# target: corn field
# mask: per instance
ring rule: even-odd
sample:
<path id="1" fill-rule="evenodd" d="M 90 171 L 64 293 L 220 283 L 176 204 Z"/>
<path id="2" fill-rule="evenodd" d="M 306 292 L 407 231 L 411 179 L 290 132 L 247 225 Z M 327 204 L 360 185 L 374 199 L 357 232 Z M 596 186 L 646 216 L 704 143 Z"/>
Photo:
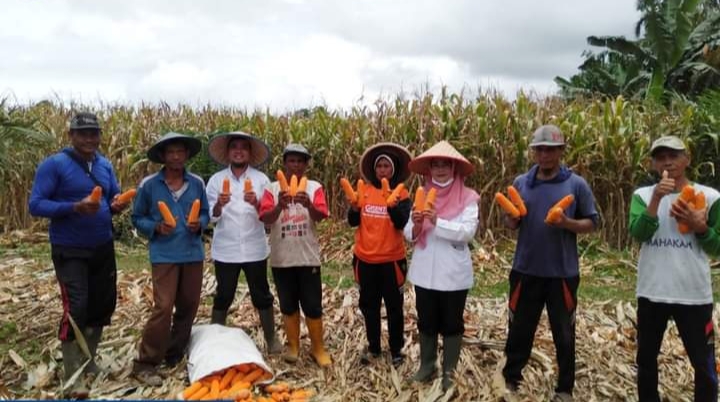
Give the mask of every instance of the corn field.
<path id="1" fill-rule="evenodd" d="M 265 168 L 269 175 L 281 166 L 281 151 L 288 142 L 302 142 L 314 155 L 308 176 L 325 184 L 332 216 L 339 220 L 344 218 L 345 202 L 338 182 L 341 177 L 357 179 L 359 158 L 365 148 L 379 141 L 390 141 L 406 145 L 415 156 L 443 138 L 448 140 L 476 165 L 476 172 L 467 182 L 482 195 L 481 212 L 487 230 L 481 236 L 492 239 L 502 232 L 501 212 L 492 201 L 494 192 L 510 184 L 515 176 L 529 168 L 532 162 L 528 149 L 529 136 L 540 124 L 557 124 L 564 132 L 568 144 L 564 161 L 587 180 L 594 192 L 603 224 L 597 236 L 611 246 L 621 248 L 629 244 L 626 227 L 629 203 L 633 188 L 653 180 L 648 168 L 648 147 L 655 137 L 672 133 L 688 139 L 694 154 L 702 155 L 702 160 L 694 160 L 692 176 L 714 179 L 714 159 L 717 155 L 717 137 L 697 135 L 696 105 L 678 101 L 669 107 L 655 106 L 618 99 L 565 101 L 558 98 L 537 98 L 520 92 L 513 102 L 495 93 L 480 94 L 470 97 L 463 93 L 442 93 L 435 95 L 429 93 L 378 100 L 373 104 L 334 111 L 321 107 L 282 114 L 261 110 L 251 111 L 229 107 L 201 107 L 161 104 L 83 106 L 46 101 L 7 108 L 3 113 L 48 134 L 45 142 L 15 141 L 0 148 L 10 162 L 1 165 L 0 225 L 5 232 L 30 226 L 34 221 L 29 215 L 27 206 L 35 168 L 44 157 L 66 145 L 68 121 L 74 112 L 88 109 L 97 113 L 103 124 L 101 151 L 112 161 L 123 188 L 133 187 L 145 175 L 160 168 L 146 160 L 145 152 L 160 135 L 171 130 L 196 135 L 206 143 L 213 133 L 232 130 L 242 130 L 256 135 L 268 142 L 272 150 L 272 160 Z M 203 152 L 192 161 L 191 169 L 207 178 L 218 168 Z"/>

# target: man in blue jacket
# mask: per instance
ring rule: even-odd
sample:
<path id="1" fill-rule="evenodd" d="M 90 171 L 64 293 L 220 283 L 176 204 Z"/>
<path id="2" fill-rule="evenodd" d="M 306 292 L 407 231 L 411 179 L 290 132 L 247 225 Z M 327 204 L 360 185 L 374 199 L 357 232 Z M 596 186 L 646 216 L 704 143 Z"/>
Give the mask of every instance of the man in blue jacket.
<path id="1" fill-rule="evenodd" d="M 44 160 L 37 168 L 29 203 L 30 212 L 34 216 L 50 218 L 49 233 L 52 259 L 61 292 L 63 311 L 58 334 L 63 354 L 64 380 L 68 380 L 83 365 L 86 358 L 76 341 L 76 336 L 84 338 L 91 354 L 90 361 L 85 368 L 85 373 L 94 373 L 98 371 L 94 358 L 104 327 L 109 324 L 116 305 L 116 266 L 112 228 L 112 215 L 122 211 L 127 205 L 116 201 L 120 190 L 114 171 L 109 161 L 97 151 L 100 143 L 101 129 L 95 114 L 80 112 L 71 119 L 69 132 L 70 146 Z M 89 392 L 82 379 L 69 388 L 64 397 L 76 399 L 88 398 Z M 102 196 L 99 202 L 91 198 L 90 194 L 96 186 L 102 187 Z M 73 328 L 71 320 L 75 323 L 78 333 Z"/>
<path id="2" fill-rule="evenodd" d="M 157 368 L 163 361 L 170 366 L 177 364 L 184 356 L 200 300 L 204 254 L 202 231 L 209 223 L 208 203 L 202 178 L 188 171 L 185 166 L 186 162 L 200 151 L 202 145 L 198 139 L 181 134 L 171 132 L 166 134 L 151 147 L 147 154 L 149 160 L 165 165 L 160 171 L 144 178 L 140 184 L 133 208 L 132 221 L 140 233 L 149 239 L 149 251 L 152 270 L 153 296 L 154 302 L 150 316 L 144 329 L 138 357 L 134 363 L 133 372 L 136 378 L 152 386 L 159 386 L 163 381 L 157 373 Z M 164 221 L 158 206 L 159 201 L 164 202 L 175 217 L 176 225 L 172 226 Z M 198 221 L 188 222 L 188 215 L 195 199 L 200 200 L 200 212 Z"/>

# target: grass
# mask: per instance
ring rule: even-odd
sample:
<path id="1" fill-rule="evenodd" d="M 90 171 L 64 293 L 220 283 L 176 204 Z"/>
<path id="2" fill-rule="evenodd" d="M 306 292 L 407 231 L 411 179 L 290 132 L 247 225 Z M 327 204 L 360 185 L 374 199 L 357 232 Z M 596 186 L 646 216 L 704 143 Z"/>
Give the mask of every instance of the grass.
<path id="1" fill-rule="evenodd" d="M 116 252 L 117 264 L 120 269 L 126 272 L 140 272 L 149 270 L 148 252 L 145 245 L 140 242 L 135 241 L 130 243 L 119 243 L 116 248 Z M 345 289 L 350 288 L 354 283 L 352 276 L 352 272 L 349 264 L 345 264 L 335 261 L 329 261 L 322 266 L 322 279 L 324 284 L 331 287 L 339 287 Z M 23 248 L 22 252 L 17 252 L 18 256 L 25 258 L 43 259 L 48 258 L 50 248 L 37 245 L 32 246 Z M 240 283 L 246 283 L 245 275 L 240 275 L 239 279 Z M 268 279 L 271 284 L 274 283 L 272 275 L 268 270 Z"/>
<path id="2" fill-rule="evenodd" d="M 606 269 L 596 270 L 588 274 L 581 274 L 581 279 L 578 296 L 580 300 L 599 301 L 614 300 L 621 301 L 630 301 L 635 299 L 635 280 L 633 271 L 629 271 L 622 275 L 618 275 L 617 270 L 612 269 Z M 477 273 L 475 277 L 475 284 L 470 293 L 471 296 L 486 298 L 500 298 L 507 297 L 509 286 L 507 278 L 509 272 L 507 272 L 501 278 L 487 273 Z"/>
<path id="3" fill-rule="evenodd" d="M 630 300 L 634 298 L 635 274 L 633 270 L 617 265 L 599 265 L 581 276 L 580 297 L 591 300 Z M 508 289 L 507 282 L 508 267 L 486 266 L 481 270 L 476 268 L 474 285 L 469 294 L 478 297 L 506 297 Z M 126 272 L 143 272 L 149 269 L 148 253 L 145 245 L 140 242 L 119 242 L 116 248 L 117 264 L 120 269 Z M 354 284 L 350 263 L 341 261 L 327 261 L 322 267 L 322 275 L 323 283 L 330 287 L 351 288 Z M 46 243 L 21 244 L 11 250 L 0 247 L 0 256 L 4 256 L 10 253 L 15 256 L 49 262 L 50 248 Z M 626 257 L 625 253 L 620 252 L 604 251 L 585 256 L 591 261 L 602 259 L 606 261 L 611 261 Z M 501 252 L 510 252 L 509 248 L 505 247 Z M 268 278 L 272 283 L 272 275 L 268 271 Z M 244 274 L 240 278 L 241 283 L 245 283 Z M 718 275 L 714 275 L 714 282 L 718 281 Z M 511 261 L 511 254 L 505 257 Z"/>
<path id="4" fill-rule="evenodd" d="M 342 289 L 347 289 L 351 287 L 355 284 L 353 277 L 352 269 L 349 263 L 345 264 L 337 261 L 329 261 L 322 266 L 321 272 L 323 283 L 330 287 L 338 287 Z"/>
<path id="5" fill-rule="evenodd" d="M 7 352 L 11 349 L 18 332 L 16 323 L 11 322 L 7 322 L 0 324 L 0 352 L 3 356 L 7 355 Z"/>
<path id="6" fill-rule="evenodd" d="M 15 323 L 11 322 L 0 323 L 0 355 L 4 356 L 8 356 L 9 351 L 13 350 L 19 354 L 26 362 L 32 363 L 37 362 L 41 359 L 42 351 L 44 344 L 38 339 L 32 338 L 28 338 L 27 334 L 23 334 L 19 332 Z"/>
<path id="7" fill-rule="evenodd" d="M 28 259 L 43 260 L 50 260 L 50 244 L 46 242 L 32 243 L 26 243 L 18 242 L 9 247 L 5 246 L 0 246 L 0 257 L 6 257 L 11 255 L 17 257 Z"/>
<path id="8" fill-rule="evenodd" d="M 628 266 L 634 262 L 631 252 L 602 249 L 593 244 L 581 244 L 580 251 L 584 252 L 581 267 L 581 281 L 579 291 L 579 299 L 590 301 L 631 301 L 635 299 L 636 274 L 634 266 Z M 476 268 L 474 285 L 470 292 L 471 296 L 485 298 L 507 298 L 509 267 L 500 267 L 495 264 L 485 266 L 481 269 Z M 127 272 L 137 272 L 148 271 L 149 267 L 147 249 L 143 243 L 135 241 L 133 242 L 120 242 L 116 247 L 118 268 Z M 328 261 L 322 267 L 322 281 L 327 286 L 345 289 L 355 286 L 349 262 L 339 261 Z M 0 256 L 11 255 L 49 262 L 49 244 L 41 243 L 18 244 L 11 249 L 0 247 Z M 720 300 L 720 269 L 713 269 L 712 274 L 713 289 L 716 300 Z M 505 260 L 511 261 L 512 246 L 505 244 L 498 247 L 499 253 L 505 253 Z M 0 327 L 0 342 L 12 334 L 11 325 L 6 324 Z M 240 283 L 246 283 L 245 277 L 241 274 Z M 273 282 L 271 272 L 268 273 L 269 282 Z"/>

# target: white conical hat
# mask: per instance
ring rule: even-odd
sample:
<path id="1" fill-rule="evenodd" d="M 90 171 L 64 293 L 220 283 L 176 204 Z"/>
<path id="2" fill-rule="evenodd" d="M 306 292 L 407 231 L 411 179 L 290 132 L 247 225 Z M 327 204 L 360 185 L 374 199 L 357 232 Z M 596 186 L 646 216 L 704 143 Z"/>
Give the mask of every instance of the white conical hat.
<path id="1" fill-rule="evenodd" d="M 458 173 L 462 176 L 469 176 L 474 170 L 474 166 L 448 142 L 444 140 L 439 142 L 423 153 L 411 161 L 409 165 L 411 171 L 418 174 L 425 175 L 430 175 L 430 163 L 432 159 L 440 158 L 445 159 L 450 159 L 454 161 Z"/>

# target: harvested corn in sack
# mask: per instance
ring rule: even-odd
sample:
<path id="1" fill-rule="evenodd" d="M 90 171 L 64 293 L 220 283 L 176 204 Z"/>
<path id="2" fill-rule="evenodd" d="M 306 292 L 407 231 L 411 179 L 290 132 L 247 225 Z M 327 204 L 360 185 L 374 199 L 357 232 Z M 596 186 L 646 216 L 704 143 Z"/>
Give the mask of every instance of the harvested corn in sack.
<path id="1" fill-rule="evenodd" d="M 265 362 L 261 353 L 250 336 L 240 329 L 214 324 L 209 325 L 197 325 L 193 327 L 188 350 L 188 373 L 190 382 L 194 383 L 206 378 L 214 376 L 219 378 L 219 384 L 231 369 L 235 370 L 237 374 L 243 371 L 247 371 L 241 380 L 252 385 L 269 383 L 275 378 L 269 365 Z M 247 375 L 254 371 L 250 379 Z"/>

